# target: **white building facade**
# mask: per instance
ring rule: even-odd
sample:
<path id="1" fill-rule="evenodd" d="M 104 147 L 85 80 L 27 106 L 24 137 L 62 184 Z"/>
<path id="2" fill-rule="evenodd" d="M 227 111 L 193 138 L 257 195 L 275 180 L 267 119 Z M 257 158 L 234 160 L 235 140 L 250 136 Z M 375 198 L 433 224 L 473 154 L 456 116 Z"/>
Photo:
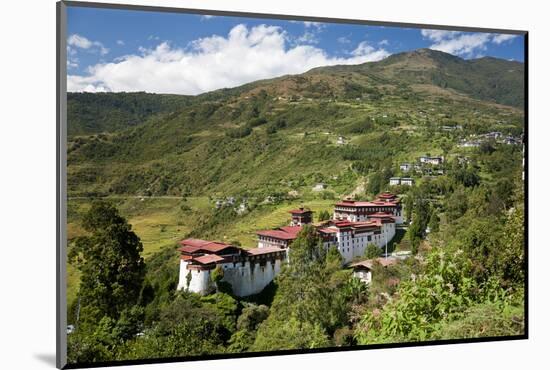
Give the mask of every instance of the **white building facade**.
<path id="1" fill-rule="evenodd" d="M 231 284 L 232 292 L 237 296 L 247 296 L 259 293 L 278 275 L 283 264 L 288 262 L 288 251 L 292 243 L 298 236 L 304 224 L 311 223 L 311 212 L 304 215 L 304 209 L 291 211 L 292 217 L 291 225 L 275 229 L 258 231 L 258 248 L 246 249 L 225 243 L 196 239 L 186 239 L 181 241 L 179 251 L 181 252 L 178 288 L 201 294 L 208 294 L 216 289 L 211 274 L 216 268 L 223 271 L 222 281 Z M 354 258 L 364 256 L 368 244 L 373 244 L 383 250 L 396 234 L 396 225 L 402 221 L 400 201 L 396 196 L 390 193 L 381 193 L 376 201 L 370 202 L 343 201 L 335 205 L 334 219 L 319 224 L 315 227 L 326 248 L 336 247 L 342 256 L 344 263 L 350 263 Z"/>

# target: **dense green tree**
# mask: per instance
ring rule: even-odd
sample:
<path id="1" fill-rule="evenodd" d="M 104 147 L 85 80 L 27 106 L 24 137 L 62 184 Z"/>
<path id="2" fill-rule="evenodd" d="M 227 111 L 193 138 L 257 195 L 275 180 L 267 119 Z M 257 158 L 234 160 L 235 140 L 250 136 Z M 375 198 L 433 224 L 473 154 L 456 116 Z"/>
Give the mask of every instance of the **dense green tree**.
<path id="1" fill-rule="evenodd" d="M 430 232 L 438 232 L 439 230 L 439 225 L 440 221 L 439 216 L 436 210 L 433 210 L 430 217 L 428 224 L 429 229 L 430 227 Z"/>
<path id="2" fill-rule="evenodd" d="M 381 173 L 377 172 L 376 172 L 369 176 L 369 180 L 367 186 L 367 191 L 371 194 L 375 194 L 379 193 L 384 186 L 385 186 L 384 179 Z"/>
<path id="3" fill-rule="evenodd" d="M 471 266 L 469 260 L 463 252 L 459 250 L 451 253 L 440 250 L 434 250 L 429 256 L 425 272 L 414 280 L 401 283 L 398 292 L 399 299 L 388 303 L 380 313 L 370 312 L 366 314 L 356 332 L 356 337 L 361 344 L 423 340 L 430 339 L 439 328 L 438 323 L 452 314 L 460 313 L 475 302 L 498 300 L 498 296 L 504 292 L 497 286 L 490 284 L 480 289 L 470 276 Z"/>
<path id="4" fill-rule="evenodd" d="M 210 278 L 212 282 L 216 288 L 217 292 L 221 288 L 219 287 L 221 282 L 224 277 L 224 272 L 223 268 L 219 265 L 210 273 Z"/>
<path id="5" fill-rule="evenodd" d="M 448 198 L 445 206 L 446 210 L 446 214 L 451 222 L 452 221 L 457 219 L 464 215 L 467 210 L 468 204 L 466 191 L 465 191 L 464 187 L 458 187 Z"/>
<path id="6" fill-rule="evenodd" d="M 290 349 L 306 349 L 327 347 L 330 345 L 330 341 L 326 333 L 321 326 L 307 321 L 303 322 L 293 317 L 287 319 L 267 320 L 260 326 L 257 337 L 252 348 L 253 351 L 268 351 Z"/>
<path id="7" fill-rule="evenodd" d="M 450 171 L 449 175 L 459 184 L 461 184 L 466 187 L 473 187 L 479 185 L 481 179 L 479 175 L 476 170 L 472 167 L 459 166 L 458 168 L 454 168 Z"/>
<path id="8" fill-rule="evenodd" d="M 305 330 L 310 330 L 316 341 L 323 338 L 319 345 L 323 344 L 326 338 L 331 336 L 337 328 L 341 327 L 347 323 L 347 314 L 350 302 L 345 292 L 345 288 L 350 278 L 349 271 L 342 270 L 342 258 L 339 252 L 334 248 L 326 250 L 313 227 L 306 225 L 293 243 L 290 249 L 289 259 L 290 263 L 284 267 L 277 279 L 278 288 L 271 308 L 269 317 L 260 325 L 253 349 L 267 349 L 269 344 L 279 344 L 274 338 L 284 334 L 299 337 L 299 333 L 289 334 L 288 331 L 296 329 Z M 305 347 L 303 341 L 290 346 L 286 344 L 284 348 L 308 348 L 315 344 L 310 343 Z M 300 326 L 284 324 L 291 318 L 302 324 Z M 274 328 L 278 328 L 278 333 L 273 333 Z"/>
<path id="9" fill-rule="evenodd" d="M 131 227 L 114 206 L 104 201 L 95 201 L 89 211 L 84 215 L 82 224 L 88 235 L 77 238 L 70 250 L 70 259 L 76 263 L 81 273 L 81 281 L 78 294 L 81 304 L 81 319 L 98 322 L 103 316 L 108 316 L 116 320 L 124 309 L 131 307 L 138 302 L 145 273 L 145 264 L 140 254 L 143 248 L 139 238 L 131 229 Z"/>
<path id="10" fill-rule="evenodd" d="M 412 197 L 413 196 L 409 195 L 405 197 L 404 206 L 404 214 L 405 218 L 407 221 L 411 221 L 412 219 L 413 210 L 414 206 L 414 202 Z"/>
<path id="11" fill-rule="evenodd" d="M 506 247 L 498 254 L 502 254 L 500 264 L 504 280 L 508 283 L 512 283 L 524 285 L 526 265 L 525 256 L 525 236 L 524 209 L 522 204 L 520 203 L 508 214 L 504 228 L 504 234 L 502 244 Z"/>
<path id="12" fill-rule="evenodd" d="M 368 259 L 373 259 L 381 256 L 382 252 L 380 248 L 376 245 L 371 243 L 369 244 L 368 244 L 366 249 L 365 250 L 364 257 Z"/>
<path id="13" fill-rule="evenodd" d="M 324 221 L 329 220 L 331 219 L 331 215 L 327 210 L 323 210 L 319 212 L 318 217 L 318 221 Z"/>
<path id="14" fill-rule="evenodd" d="M 256 337 L 256 333 L 259 326 L 269 315 L 269 308 L 264 305 L 247 304 L 243 309 L 237 321 L 237 331 L 233 333 L 229 341 L 228 351 L 233 352 L 243 352 L 249 349 L 254 343 Z"/>

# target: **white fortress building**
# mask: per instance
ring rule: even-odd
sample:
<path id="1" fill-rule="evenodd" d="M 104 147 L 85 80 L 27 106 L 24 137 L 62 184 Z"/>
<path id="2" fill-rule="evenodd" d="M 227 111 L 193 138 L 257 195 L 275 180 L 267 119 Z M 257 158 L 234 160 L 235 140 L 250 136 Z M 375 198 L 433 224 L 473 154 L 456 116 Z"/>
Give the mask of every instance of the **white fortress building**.
<path id="1" fill-rule="evenodd" d="M 312 224 L 312 211 L 302 208 L 290 211 L 292 218 L 290 225 L 274 229 L 257 231 L 258 241 L 257 248 L 247 249 L 224 243 L 197 239 L 186 239 L 181 241 L 179 251 L 181 252 L 178 290 L 183 289 L 201 294 L 208 294 L 215 289 L 211 276 L 212 271 L 217 267 L 223 269 L 223 281 L 230 283 L 234 294 L 238 296 L 247 296 L 259 293 L 275 278 L 280 271 L 282 264 L 288 262 L 287 253 L 293 242 L 298 236 L 304 224 Z M 345 200 L 335 205 L 334 218 L 314 225 L 326 249 L 335 246 L 347 264 L 357 257 L 363 256 L 368 245 L 373 244 L 384 250 L 385 246 L 394 238 L 397 224 L 402 223 L 402 212 L 399 198 L 392 193 L 381 193 L 375 201 L 368 202 Z"/>
<path id="2" fill-rule="evenodd" d="M 230 283 L 236 296 L 248 296 L 261 292 L 275 277 L 280 271 L 282 262 L 286 257 L 286 250 L 278 247 L 256 248 L 248 250 L 220 242 L 215 242 L 196 239 L 185 239 L 180 242 L 181 247 L 177 250 L 181 252 L 178 290 L 183 289 L 202 294 L 208 294 L 214 290 L 214 285 L 211 276 L 212 271 L 219 266 L 224 272 L 222 281 Z"/>
<path id="3" fill-rule="evenodd" d="M 389 192 L 385 192 L 378 195 L 376 199 L 372 201 L 356 201 L 349 199 L 336 203 L 333 216 L 335 220 L 346 220 L 354 222 L 365 221 L 369 219 L 370 215 L 380 213 L 385 213 L 390 214 L 394 217 L 397 224 L 402 224 L 403 220 L 402 209 L 400 199 L 395 195 Z"/>

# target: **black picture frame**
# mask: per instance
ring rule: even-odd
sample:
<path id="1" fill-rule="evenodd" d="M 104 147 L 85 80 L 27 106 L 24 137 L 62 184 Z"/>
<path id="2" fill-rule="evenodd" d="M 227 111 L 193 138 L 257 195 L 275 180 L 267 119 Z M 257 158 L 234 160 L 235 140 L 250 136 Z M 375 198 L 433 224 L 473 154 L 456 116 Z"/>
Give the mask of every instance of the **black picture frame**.
<path id="1" fill-rule="evenodd" d="M 529 306 L 528 281 L 529 275 L 528 252 L 529 206 L 528 202 L 529 182 L 529 100 L 528 96 L 529 54 L 529 32 L 525 30 L 504 29 L 393 22 L 370 20 L 330 18 L 304 15 L 273 14 L 188 8 L 150 6 L 74 1 L 61 1 L 56 4 L 57 22 L 56 26 L 57 40 L 56 86 L 57 140 L 56 172 L 57 184 L 56 190 L 57 198 L 56 226 L 57 232 L 56 269 L 56 299 L 57 303 L 56 318 L 56 366 L 61 369 L 84 368 L 146 364 L 153 364 L 226 359 L 334 352 L 345 352 L 362 350 L 426 346 L 518 340 L 529 339 Z M 66 10 L 71 7 L 107 9 L 119 9 L 148 12 L 159 12 L 204 15 L 250 17 L 268 19 L 323 22 L 378 26 L 384 26 L 470 32 L 494 32 L 517 35 L 523 37 L 524 43 L 524 131 L 523 141 L 524 149 L 524 207 L 525 211 L 524 238 L 525 272 L 526 276 L 524 290 L 525 331 L 522 335 L 499 337 L 489 337 L 383 344 L 361 345 L 350 347 L 332 347 L 311 349 L 219 354 L 202 356 L 178 357 L 67 364 L 67 315 L 66 288 L 67 234 L 66 226 L 67 202 L 67 59 L 66 51 L 67 21 Z"/>

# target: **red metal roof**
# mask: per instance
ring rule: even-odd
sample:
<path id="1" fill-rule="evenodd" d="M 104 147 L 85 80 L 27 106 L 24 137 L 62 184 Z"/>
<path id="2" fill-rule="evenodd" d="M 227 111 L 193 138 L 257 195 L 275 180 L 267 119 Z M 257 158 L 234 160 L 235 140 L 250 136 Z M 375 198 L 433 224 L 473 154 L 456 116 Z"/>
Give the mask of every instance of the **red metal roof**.
<path id="1" fill-rule="evenodd" d="M 312 213 L 312 211 L 308 209 L 301 208 L 299 209 L 295 209 L 288 211 L 289 213 L 294 214 L 299 214 Z"/>
<path id="2" fill-rule="evenodd" d="M 319 229 L 320 232 L 325 233 L 336 233 L 339 231 L 336 229 L 326 228 L 323 228 Z"/>
<path id="3" fill-rule="evenodd" d="M 272 253 L 276 252 L 280 252 L 284 251 L 284 249 L 277 247 L 266 247 L 262 248 L 256 248 L 250 249 L 246 251 L 249 255 L 259 255 Z"/>
<path id="4" fill-rule="evenodd" d="M 183 245 L 178 250 L 182 252 L 189 253 L 203 252 L 210 253 L 217 253 L 222 251 L 228 248 L 239 248 L 229 244 L 220 242 L 202 240 L 200 239 L 186 239 L 179 242 L 180 245 Z"/>
<path id="5" fill-rule="evenodd" d="M 377 200 L 373 201 L 344 201 L 336 203 L 335 206 L 354 207 L 394 207 L 397 205 L 396 202 L 385 201 L 381 200 Z"/>
<path id="6" fill-rule="evenodd" d="M 224 259 L 224 258 L 217 255 L 205 255 L 198 257 L 194 257 L 193 260 L 194 261 L 204 265 L 213 263 L 217 263 L 225 260 Z"/>
<path id="7" fill-rule="evenodd" d="M 263 230 L 255 232 L 257 235 L 269 237 L 277 239 L 286 240 L 292 240 L 296 239 L 296 236 L 285 232 L 281 230 Z"/>
<path id="8" fill-rule="evenodd" d="M 284 240 L 295 240 L 302 227 L 300 226 L 285 226 L 278 229 L 268 230 L 261 230 L 256 232 L 257 236 L 258 235 Z"/>
<path id="9" fill-rule="evenodd" d="M 302 226 L 282 226 L 284 227 L 280 227 L 280 229 L 290 234 L 297 236 L 300 231 L 302 230 Z"/>
<path id="10" fill-rule="evenodd" d="M 181 240 L 180 243 L 182 245 L 196 247 L 202 247 L 210 243 L 212 243 L 212 241 L 209 241 L 200 239 L 188 238 L 190 239 Z"/>
<path id="11" fill-rule="evenodd" d="M 393 257 L 383 258 L 385 257 L 378 257 L 380 258 L 366 260 L 357 262 L 350 265 L 350 267 L 364 267 L 371 270 L 375 262 L 376 261 L 385 267 L 392 265 L 394 265 L 398 263 L 397 259 Z"/>

